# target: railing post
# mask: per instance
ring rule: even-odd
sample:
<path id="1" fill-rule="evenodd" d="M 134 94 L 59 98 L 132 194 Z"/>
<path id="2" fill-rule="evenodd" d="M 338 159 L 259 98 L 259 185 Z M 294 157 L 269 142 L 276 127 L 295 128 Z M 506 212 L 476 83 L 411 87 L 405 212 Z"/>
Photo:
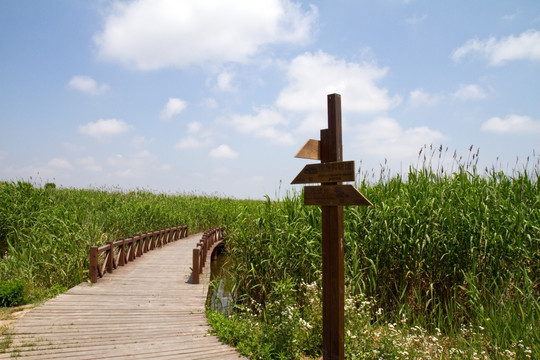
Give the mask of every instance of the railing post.
<path id="1" fill-rule="evenodd" d="M 203 272 L 204 265 L 205 261 L 205 255 L 204 251 L 201 246 L 200 258 L 199 263 L 199 273 L 202 274 Z"/>
<path id="2" fill-rule="evenodd" d="M 202 255 L 202 267 L 206 266 L 205 265 L 207 253 L 208 247 L 208 238 L 206 234 L 203 235 L 203 239 L 202 248 L 203 248 Z M 201 270 L 202 272 L 202 269 Z"/>
<path id="3" fill-rule="evenodd" d="M 163 240 L 162 238 L 163 245 L 168 244 L 170 241 L 170 236 L 172 229 L 172 228 L 168 227 L 170 228 L 165 229 L 164 231 Z"/>
<path id="4" fill-rule="evenodd" d="M 125 239 L 123 238 L 118 239 L 122 241 L 122 242 L 120 246 L 120 254 L 119 259 L 118 266 L 124 266 L 126 257 L 125 254 Z"/>
<path id="5" fill-rule="evenodd" d="M 162 232 L 160 231 L 154 231 L 154 238 L 153 242 L 154 244 L 153 249 L 154 249 L 160 246 L 162 239 Z"/>
<path id="6" fill-rule="evenodd" d="M 135 252 L 138 249 L 137 244 L 138 240 L 136 235 L 134 238 L 133 236 L 131 243 L 131 247 L 129 255 L 129 260 L 130 262 L 134 260 L 135 259 L 137 255 Z"/>
<path id="7" fill-rule="evenodd" d="M 90 280 L 93 284 L 97 282 L 98 274 L 98 247 L 96 246 L 92 246 L 89 250 L 89 264 L 90 262 L 89 275 Z"/>
<path id="8" fill-rule="evenodd" d="M 109 247 L 109 253 L 107 265 L 107 272 L 111 273 L 113 272 L 114 264 L 114 247 L 113 242 L 110 242 L 108 243 Z"/>
<path id="9" fill-rule="evenodd" d="M 144 233 L 144 235 L 142 241 L 142 251 L 141 255 L 147 252 L 148 250 L 148 246 L 149 240 L 148 236 L 150 235 L 151 237 L 151 233 Z"/>
<path id="10" fill-rule="evenodd" d="M 195 284 L 199 284 L 199 280 L 200 264 L 199 265 L 200 252 L 199 248 L 194 248 L 193 251 L 193 258 L 192 277 L 192 283 Z"/>
<path id="11" fill-rule="evenodd" d="M 166 245 L 166 238 L 168 231 L 168 229 L 164 229 L 166 230 L 161 230 L 159 235 L 160 243 L 162 247 L 165 245 Z"/>

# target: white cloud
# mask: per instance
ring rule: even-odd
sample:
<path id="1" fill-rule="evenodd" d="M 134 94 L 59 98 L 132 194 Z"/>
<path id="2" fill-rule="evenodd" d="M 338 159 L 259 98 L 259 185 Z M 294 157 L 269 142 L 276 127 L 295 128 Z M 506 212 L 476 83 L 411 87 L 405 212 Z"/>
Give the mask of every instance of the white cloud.
<path id="1" fill-rule="evenodd" d="M 212 143 L 211 135 L 207 132 L 202 132 L 203 126 L 201 122 L 196 121 L 188 123 L 187 128 L 187 132 L 188 136 L 182 139 L 174 145 L 174 149 L 196 149 L 208 146 Z"/>
<path id="2" fill-rule="evenodd" d="M 503 119 L 498 117 L 493 117 L 484 122 L 481 126 L 481 130 L 487 132 L 499 133 L 503 134 L 508 133 L 512 133 L 516 134 L 521 133 L 525 134 L 536 133 L 540 133 L 540 120 L 534 120 L 527 116 L 523 116 L 512 114 Z"/>
<path id="3" fill-rule="evenodd" d="M 177 143 L 174 146 L 175 149 L 196 149 L 200 148 L 205 147 L 211 144 L 211 140 L 208 138 L 202 137 L 204 138 L 197 138 L 193 136 L 189 136 L 187 137 L 182 139 Z"/>
<path id="4" fill-rule="evenodd" d="M 44 179 L 51 179 L 55 178 L 58 174 L 58 169 L 53 169 L 53 167 L 49 165 L 39 164 L 32 164 L 27 166 L 15 167 L 11 165 L 4 169 L 3 170 L 4 173 L 9 175 L 10 178 L 17 178 L 32 179 L 32 177 Z"/>
<path id="5" fill-rule="evenodd" d="M 469 40 L 463 45 L 452 52 L 451 57 L 455 62 L 470 54 L 477 54 L 487 59 L 490 65 L 497 66 L 504 65 L 506 62 L 514 60 L 521 60 L 540 61 L 540 31 L 534 30 L 529 30 L 517 36 L 511 35 L 498 40 L 494 37 L 484 40 L 473 39 Z"/>
<path id="6" fill-rule="evenodd" d="M 202 127 L 202 123 L 200 122 L 190 122 L 192 123 L 188 123 L 188 133 L 193 134 L 199 133 L 201 131 Z"/>
<path id="7" fill-rule="evenodd" d="M 166 172 L 167 172 L 171 170 L 173 168 L 171 164 L 168 164 L 166 163 L 157 168 L 161 171 Z"/>
<path id="8" fill-rule="evenodd" d="M 246 134 L 253 134 L 255 137 L 269 140 L 273 143 L 282 144 L 293 144 L 294 142 L 292 137 L 288 132 L 276 129 L 277 126 L 282 125 L 287 125 L 288 121 L 278 112 L 272 109 L 258 109 L 256 115 L 233 115 L 228 122 L 228 124 L 234 127 L 239 132 Z"/>
<path id="9" fill-rule="evenodd" d="M 234 159 L 238 157 L 238 153 L 232 150 L 228 145 L 224 144 L 221 145 L 211 150 L 209 154 L 210 157 L 218 159 Z"/>
<path id="10" fill-rule="evenodd" d="M 105 84 L 99 84 L 92 78 L 88 76 L 84 76 L 80 75 L 81 76 L 75 76 L 69 81 L 68 86 L 73 89 L 92 95 L 99 95 L 109 90 L 109 86 Z"/>
<path id="11" fill-rule="evenodd" d="M 169 98 L 168 102 L 167 102 L 162 111 L 161 114 L 162 119 L 169 120 L 173 118 L 175 116 L 181 113 L 187 107 L 187 103 L 184 101 L 178 98 Z"/>
<path id="12" fill-rule="evenodd" d="M 93 137 L 99 139 L 103 139 L 104 137 L 116 135 L 124 133 L 129 131 L 132 127 L 123 121 L 114 118 L 112 119 L 101 119 L 95 122 L 90 122 L 85 125 L 80 125 L 78 128 L 79 133 Z"/>
<path id="13" fill-rule="evenodd" d="M 208 108 L 212 109 L 217 108 L 218 105 L 215 99 L 213 98 L 205 98 L 204 100 L 203 98 L 202 105 L 203 105 Z"/>
<path id="14" fill-rule="evenodd" d="M 429 106 L 434 105 L 440 100 L 440 97 L 436 95 L 432 95 L 426 92 L 422 89 L 417 89 L 410 92 L 410 99 L 409 99 L 411 107 Z"/>
<path id="15" fill-rule="evenodd" d="M 150 138 L 143 136 L 134 136 L 131 141 L 131 146 L 135 148 L 143 148 L 147 146 L 152 144 L 155 140 L 154 138 Z"/>
<path id="16" fill-rule="evenodd" d="M 210 63 L 243 62 L 259 52 L 264 46 L 279 43 L 304 43 L 309 40 L 312 27 L 317 17 L 317 7 L 311 6 L 309 10 L 303 10 L 301 4 L 285 0 L 263 0 L 248 2 L 241 0 L 222 1 L 218 0 L 194 1 L 160 0 L 140 0 L 127 3 L 115 2 L 105 19 L 103 30 L 93 38 L 101 58 L 117 61 L 141 69 L 151 70 L 166 67 L 185 67 L 193 64 Z"/>
<path id="17" fill-rule="evenodd" d="M 95 173 L 103 171 L 102 170 L 102 166 L 97 162 L 95 158 L 91 156 L 87 156 L 87 157 L 80 158 L 76 160 L 76 164 L 80 166 L 83 170 L 90 172 L 95 172 Z"/>
<path id="18" fill-rule="evenodd" d="M 386 89 L 379 88 L 375 83 L 386 75 L 388 69 L 380 68 L 373 64 L 365 63 L 360 64 L 339 59 L 326 53 L 320 51 L 314 54 L 306 53 L 293 59 L 288 68 L 289 84 L 281 92 L 277 100 L 277 105 L 287 110 L 310 111 L 325 111 L 327 104 L 327 94 L 336 93 L 342 94 L 342 100 L 346 102 L 346 110 L 355 112 L 368 113 L 386 111 L 398 103 L 399 98 L 390 98 Z"/>
<path id="19" fill-rule="evenodd" d="M 233 85 L 232 81 L 234 77 L 234 73 L 227 71 L 223 71 L 218 75 L 217 80 L 217 86 L 219 90 L 224 91 L 233 91 L 237 88 Z"/>
<path id="20" fill-rule="evenodd" d="M 319 129 L 323 129 L 328 127 L 327 116 L 323 111 L 319 112 L 312 112 L 306 115 L 301 122 L 301 124 L 294 131 L 301 133 L 313 133 L 313 131 L 318 131 Z"/>
<path id="21" fill-rule="evenodd" d="M 445 138 L 440 131 L 430 129 L 426 126 L 405 129 L 394 119 L 386 117 L 380 117 L 369 123 L 360 125 L 357 128 L 358 133 L 357 138 L 358 142 L 356 146 L 363 154 L 369 154 L 391 158 L 403 159 L 411 157 L 418 153 L 418 149 L 424 144 L 432 144 Z"/>
<path id="22" fill-rule="evenodd" d="M 482 88 L 477 85 L 473 84 L 461 84 L 458 89 L 453 95 L 455 97 L 464 100 L 478 100 L 485 99 L 487 96 L 486 92 Z"/>
<path id="23" fill-rule="evenodd" d="M 119 154 L 112 156 L 107 159 L 107 165 L 113 168 L 115 175 L 124 178 L 141 178 L 148 174 L 150 169 L 158 169 L 162 166 L 156 163 L 158 159 L 148 151 L 146 150 L 142 150 L 125 155 L 123 154 Z"/>
<path id="24" fill-rule="evenodd" d="M 68 160 L 59 158 L 52 158 L 48 163 L 49 166 L 59 169 L 71 169 L 72 167 L 71 163 Z"/>
<path id="25" fill-rule="evenodd" d="M 515 13 L 504 15 L 502 18 L 503 21 L 513 21 L 521 14 L 521 10 L 519 10 L 519 9 L 514 12 Z"/>

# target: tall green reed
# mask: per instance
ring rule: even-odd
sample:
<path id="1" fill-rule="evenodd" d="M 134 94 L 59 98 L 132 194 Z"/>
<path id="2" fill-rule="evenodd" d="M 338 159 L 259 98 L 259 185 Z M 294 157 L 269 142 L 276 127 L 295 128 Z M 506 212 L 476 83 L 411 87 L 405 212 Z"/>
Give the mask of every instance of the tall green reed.
<path id="1" fill-rule="evenodd" d="M 381 167 L 379 180 L 374 182 L 365 177 L 358 183 L 360 190 L 376 205 L 372 207 L 346 207 L 345 212 L 346 295 L 351 298 L 362 296 L 372 299 L 378 305 L 371 308 L 371 318 L 380 323 L 399 323 L 410 326 L 419 326 L 433 333 L 441 329 L 446 336 L 461 338 L 464 325 L 482 328 L 482 341 L 496 359 L 497 350 L 523 341 L 536 355 L 540 355 L 540 266 L 540 167 L 537 161 L 530 169 L 527 165 L 508 176 L 494 167 L 478 174 L 478 151 L 471 150 L 466 160 L 454 154 L 448 165 L 446 150 L 441 149 L 424 149 L 428 156 L 419 156 L 419 168 L 410 168 L 407 175 L 390 175 L 388 168 Z M 280 302 L 279 288 L 285 283 L 293 285 L 300 314 L 309 318 L 302 283 L 320 283 L 321 270 L 320 237 L 320 209 L 303 206 L 302 194 L 293 193 L 278 201 L 268 201 L 258 212 L 242 213 L 227 229 L 230 236 L 230 276 L 234 279 L 238 298 L 248 309 L 254 301 L 264 314 L 265 305 Z"/>
<path id="2" fill-rule="evenodd" d="M 248 206 L 254 202 L 208 196 L 155 194 L 147 191 L 123 191 L 119 189 L 60 189 L 50 186 L 43 188 L 21 181 L 0 183 L 0 248 L 2 252 L 0 263 L 0 281 L 21 280 L 26 286 L 28 301 L 53 295 L 86 279 L 88 266 L 88 247 L 101 244 L 117 239 L 172 226 L 187 224 L 193 234 L 230 221 L 241 204 Z"/>

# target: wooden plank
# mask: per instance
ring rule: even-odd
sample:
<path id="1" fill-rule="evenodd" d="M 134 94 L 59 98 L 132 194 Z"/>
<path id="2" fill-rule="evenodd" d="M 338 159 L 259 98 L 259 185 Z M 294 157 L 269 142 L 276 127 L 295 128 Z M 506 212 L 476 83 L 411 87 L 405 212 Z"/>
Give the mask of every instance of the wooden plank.
<path id="1" fill-rule="evenodd" d="M 304 187 L 304 204 L 307 205 L 332 206 L 347 206 L 352 205 L 369 206 L 373 204 L 366 198 L 352 185 L 331 185 L 327 186 L 308 186 Z"/>
<path id="2" fill-rule="evenodd" d="M 319 140 L 309 139 L 302 147 L 295 156 L 297 158 L 303 158 L 307 159 L 320 160 L 320 142 Z"/>
<path id="3" fill-rule="evenodd" d="M 355 170 L 354 161 L 345 161 L 343 162 L 330 162 L 319 164 L 307 164 L 290 184 L 324 183 L 333 183 L 347 181 L 355 181 Z"/>

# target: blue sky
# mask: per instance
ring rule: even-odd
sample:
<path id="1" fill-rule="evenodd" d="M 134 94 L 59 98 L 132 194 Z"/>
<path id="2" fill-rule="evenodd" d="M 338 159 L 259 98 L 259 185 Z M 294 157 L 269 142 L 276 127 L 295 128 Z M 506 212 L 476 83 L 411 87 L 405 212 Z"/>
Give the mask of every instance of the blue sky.
<path id="1" fill-rule="evenodd" d="M 0 5 L 0 180 L 29 180 L 42 184 L 53 180 L 58 186 L 83 188 L 98 187 L 224 195 L 240 198 L 284 195 L 291 181 L 308 161 L 293 157 L 308 138 L 319 139 L 319 130 L 326 127 L 326 94 L 337 93 L 342 95 L 344 160 L 354 160 L 360 171 L 378 171 L 383 163 L 394 172 L 405 172 L 410 164 L 416 165 L 421 147 L 448 148 L 444 164 L 451 169 L 454 151 L 467 159 L 470 145 L 480 154 L 479 167 L 495 165 L 502 170 L 513 170 L 517 159 L 523 167 L 528 155 L 531 163 L 538 162 L 540 146 L 540 1 L 438 1 L 402 0 L 362 1 L 217 0 L 197 1 L 154 0 L 122 1 L 50 0 L 1 0 Z"/>

